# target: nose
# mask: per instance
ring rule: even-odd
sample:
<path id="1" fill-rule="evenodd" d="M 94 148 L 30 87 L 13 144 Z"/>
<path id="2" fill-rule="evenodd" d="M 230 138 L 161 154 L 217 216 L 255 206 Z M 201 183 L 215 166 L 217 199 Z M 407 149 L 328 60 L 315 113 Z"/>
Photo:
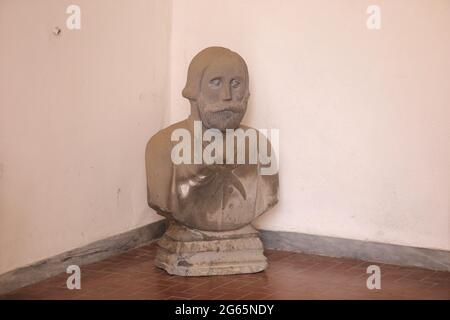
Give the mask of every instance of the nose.
<path id="1" fill-rule="evenodd" d="M 221 90 L 221 98 L 223 101 L 227 101 L 232 100 L 231 90 L 231 86 L 228 84 L 224 84 Z"/>

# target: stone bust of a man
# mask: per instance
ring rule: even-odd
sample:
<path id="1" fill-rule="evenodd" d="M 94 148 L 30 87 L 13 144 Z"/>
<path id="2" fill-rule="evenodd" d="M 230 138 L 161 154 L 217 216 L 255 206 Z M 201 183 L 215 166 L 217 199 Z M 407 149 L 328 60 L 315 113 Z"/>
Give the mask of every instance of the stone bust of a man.
<path id="1" fill-rule="evenodd" d="M 222 231 L 238 229 L 248 224 L 258 216 L 276 204 L 278 200 L 278 174 L 260 175 L 261 163 L 227 164 L 184 164 L 174 164 L 171 155 L 177 141 L 173 141 L 172 133 L 178 129 L 185 129 L 194 135 L 195 122 L 200 123 L 203 130 L 213 129 L 224 134 L 227 129 L 250 129 L 241 124 L 241 121 L 246 111 L 249 97 L 249 76 L 246 63 L 240 55 L 228 49 L 220 47 L 210 47 L 197 54 L 189 66 L 186 85 L 182 92 L 183 97 L 190 101 L 191 112 L 189 117 L 160 131 L 151 138 L 146 147 L 146 165 L 148 189 L 148 204 L 159 213 L 190 228 L 209 231 Z M 263 136 L 259 135 L 259 139 L 267 139 Z M 206 146 L 203 140 L 202 149 Z"/>
<path id="2" fill-rule="evenodd" d="M 278 200 L 278 171 L 266 173 L 268 168 L 277 168 L 274 153 L 268 139 L 252 128 L 242 125 L 241 121 L 246 111 L 249 97 L 249 76 L 246 63 L 240 55 L 223 47 L 210 47 L 197 54 L 189 66 L 186 85 L 181 95 L 190 101 L 191 112 L 188 118 L 161 130 L 151 138 L 146 147 L 146 165 L 148 204 L 160 214 L 168 218 L 169 226 L 162 238 L 158 242 L 158 251 L 154 264 L 172 274 L 186 276 L 200 276 L 258 272 L 267 268 L 267 260 L 263 253 L 263 246 L 257 231 L 250 225 L 254 219 L 275 205 Z M 270 161 L 264 155 L 264 149 L 271 154 Z"/>

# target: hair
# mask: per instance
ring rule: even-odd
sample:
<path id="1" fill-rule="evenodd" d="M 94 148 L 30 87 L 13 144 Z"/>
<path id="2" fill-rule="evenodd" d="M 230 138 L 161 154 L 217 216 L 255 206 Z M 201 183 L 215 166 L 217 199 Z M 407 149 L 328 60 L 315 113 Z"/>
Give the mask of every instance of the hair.
<path id="1" fill-rule="evenodd" d="M 213 61 L 225 58 L 238 58 L 245 70 L 245 79 L 246 91 L 244 99 L 247 99 L 249 95 L 249 80 L 248 69 L 245 60 L 238 54 L 226 48 L 220 47 L 209 47 L 199 52 L 192 60 L 189 66 L 188 71 L 186 84 L 182 92 L 182 96 L 190 100 L 196 100 L 200 90 L 201 83 L 205 70 L 211 65 Z"/>

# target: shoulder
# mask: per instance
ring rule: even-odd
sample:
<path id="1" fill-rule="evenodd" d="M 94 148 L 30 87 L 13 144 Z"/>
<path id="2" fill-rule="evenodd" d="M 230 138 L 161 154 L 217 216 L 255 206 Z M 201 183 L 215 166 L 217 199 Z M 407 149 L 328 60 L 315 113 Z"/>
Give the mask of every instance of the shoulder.
<path id="1" fill-rule="evenodd" d="M 163 153 L 170 152 L 172 146 L 172 142 L 171 137 L 174 130 L 179 129 L 187 129 L 187 120 L 182 121 L 178 122 L 167 127 L 161 130 L 151 137 L 146 146 L 146 154 L 147 156 L 151 154 L 156 152 L 160 154 L 165 154 Z"/>
<path id="2" fill-rule="evenodd" d="M 271 147 L 271 145 L 270 141 L 264 133 L 257 129 L 243 124 L 242 123 L 239 127 L 239 129 L 241 129 L 245 132 L 250 131 L 254 131 L 256 134 L 256 138 L 258 142 L 261 140 L 264 142 L 266 142 L 269 147 Z"/>
<path id="3" fill-rule="evenodd" d="M 257 130 L 257 129 L 254 128 L 243 124 L 241 124 L 240 123 L 239 128 L 244 130 L 244 131 L 249 129 L 254 130 L 258 131 Z"/>

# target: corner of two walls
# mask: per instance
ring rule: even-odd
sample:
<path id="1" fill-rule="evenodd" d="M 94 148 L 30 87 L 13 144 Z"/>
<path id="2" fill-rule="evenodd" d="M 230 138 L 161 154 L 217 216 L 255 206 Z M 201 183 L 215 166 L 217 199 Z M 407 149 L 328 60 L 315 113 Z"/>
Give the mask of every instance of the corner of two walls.
<path id="1" fill-rule="evenodd" d="M 446 83 L 449 70 L 450 43 L 445 40 L 450 21 L 443 1 L 425 4 L 417 0 L 398 3 L 382 2 L 383 28 L 375 33 L 366 29 L 366 4 L 343 0 L 335 4 L 325 1 L 285 1 L 139 0 L 125 6 L 118 2 L 76 1 L 82 10 L 82 29 L 75 31 L 65 30 L 67 1 L 9 1 L 0 2 L 0 42 L 5 49 L 0 56 L 0 274 L 19 267 L 158 220 L 159 216 L 146 206 L 144 148 L 149 137 L 168 124 L 182 119 L 189 114 L 189 104 L 181 96 L 189 62 L 199 50 L 212 45 L 224 46 L 240 53 L 249 64 L 251 96 L 246 123 L 255 128 L 280 129 L 280 204 L 257 221 L 258 228 L 445 250 L 449 250 L 448 203 L 450 153 L 447 147 L 449 109 Z M 56 25 L 63 28 L 58 37 L 51 32 Z"/>

